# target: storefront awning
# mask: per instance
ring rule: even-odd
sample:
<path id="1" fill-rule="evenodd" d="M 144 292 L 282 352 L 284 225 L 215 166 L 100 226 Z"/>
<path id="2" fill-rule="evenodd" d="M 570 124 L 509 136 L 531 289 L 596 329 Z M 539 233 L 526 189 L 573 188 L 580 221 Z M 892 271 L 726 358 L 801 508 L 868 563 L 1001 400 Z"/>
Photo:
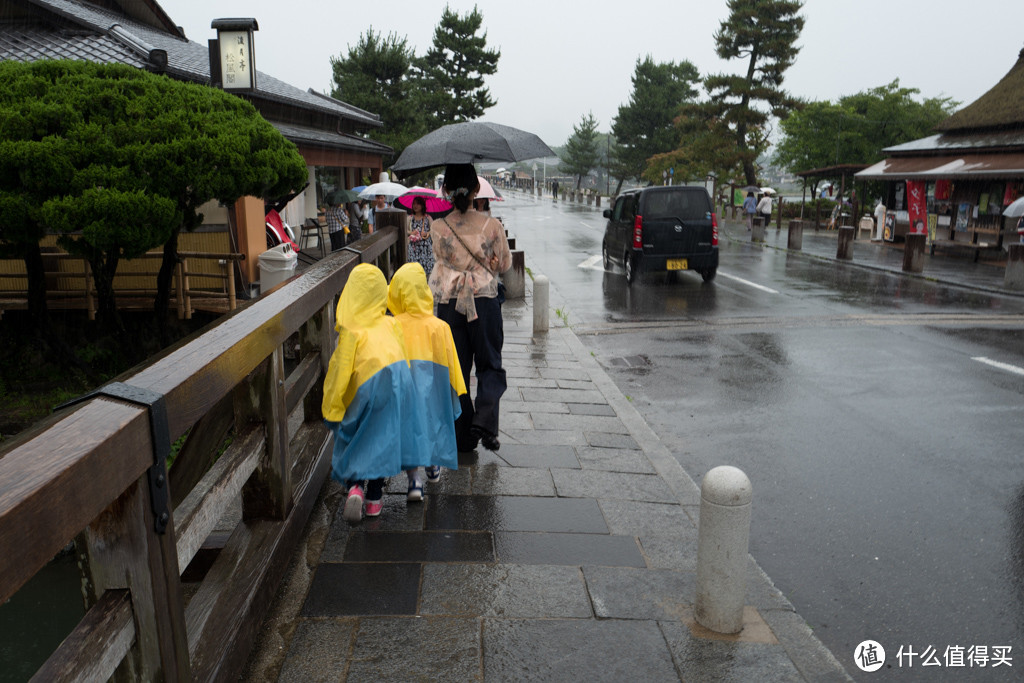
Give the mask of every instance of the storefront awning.
<path id="1" fill-rule="evenodd" d="M 862 180 L 893 180 L 980 179 L 996 178 L 1017 179 L 1024 179 L 1024 152 L 1000 154 L 976 154 L 904 157 L 892 157 L 877 163 L 855 174 L 856 178 Z"/>

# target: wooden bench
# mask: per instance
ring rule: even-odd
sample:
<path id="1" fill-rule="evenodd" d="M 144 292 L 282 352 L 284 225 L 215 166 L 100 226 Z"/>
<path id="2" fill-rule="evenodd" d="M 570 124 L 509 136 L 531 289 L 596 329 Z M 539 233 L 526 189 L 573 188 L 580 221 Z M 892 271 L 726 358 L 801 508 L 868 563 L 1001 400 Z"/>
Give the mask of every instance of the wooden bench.
<path id="1" fill-rule="evenodd" d="M 955 240 L 955 230 L 942 228 L 938 233 L 948 233 L 948 238 L 938 238 L 932 241 L 929 254 L 934 255 L 936 248 L 973 251 L 974 255 L 973 261 L 978 262 L 982 251 L 1002 252 L 1000 228 L 996 227 L 972 227 L 964 234 L 969 235 L 969 239 Z"/>

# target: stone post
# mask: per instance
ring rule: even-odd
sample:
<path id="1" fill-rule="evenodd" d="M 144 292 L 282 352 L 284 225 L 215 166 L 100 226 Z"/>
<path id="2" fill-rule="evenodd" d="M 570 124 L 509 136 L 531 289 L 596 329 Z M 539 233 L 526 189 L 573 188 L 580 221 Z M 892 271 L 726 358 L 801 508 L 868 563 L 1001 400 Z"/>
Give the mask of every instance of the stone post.
<path id="1" fill-rule="evenodd" d="M 549 326 L 549 279 L 543 275 L 539 275 L 534 279 L 533 288 L 533 334 L 547 334 Z"/>
<path id="2" fill-rule="evenodd" d="M 1007 264 L 1004 279 L 1004 284 L 1007 288 L 1014 289 L 1024 289 L 1024 243 L 1009 243 L 1008 247 Z"/>
<path id="3" fill-rule="evenodd" d="M 838 228 L 838 242 L 836 258 L 840 260 L 853 260 L 853 246 L 855 230 L 852 226 L 842 226 Z"/>
<path id="4" fill-rule="evenodd" d="M 753 218 L 753 223 L 751 239 L 752 242 L 765 242 L 766 238 L 766 233 L 765 220 L 762 215 L 758 215 Z"/>
<path id="5" fill-rule="evenodd" d="M 716 633 L 733 634 L 742 631 L 748 560 L 752 491 L 751 483 L 743 471 L 733 466 L 720 466 L 708 471 L 702 482 L 698 537 L 696 588 L 694 615 L 697 622 Z"/>
<path id="6" fill-rule="evenodd" d="M 788 248 L 792 250 L 802 250 L 802 235 L 803 225 L 802 220 L 794 219 L 789 221 L 788 228 Z"/>
<path id="7" fill-rule="evenodd" d="M 502 280 L 506 288 L 506 297 L 509 299 L 522 299 L 525 295 L 525 265 L 524 252 L 521 250 L 511 250 L 512 262 L 510 269 L 502 274 Z"/>
<path id="8" fill-rule="evenodd" d="M 925 246 L 927 235 L 920 233 L 906 235 L 902 270 L 906 272 L 918 273 L 923 272 L 925 252 Z"/>

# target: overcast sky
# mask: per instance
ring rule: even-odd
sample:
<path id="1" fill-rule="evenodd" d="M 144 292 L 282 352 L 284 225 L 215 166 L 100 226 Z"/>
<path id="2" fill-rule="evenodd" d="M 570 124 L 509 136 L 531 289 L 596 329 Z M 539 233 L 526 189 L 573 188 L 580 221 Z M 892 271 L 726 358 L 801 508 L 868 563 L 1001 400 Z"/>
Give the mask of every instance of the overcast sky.
<path id="1" fill-rule="evenodd" d="M 537 132 L 550 146 L 562 145 L 585 113 L 592 112 L 602 133 L 608 131 L 619 106 L 628 101 L 636 60 L 649 54 L 657 62 L 690 60 L 704 73 L 741 73 L 746 67 L 739 59 L 727 63 L 716 56 L 712 36 L 727 15 L 726 0 L 646 0 L 571 2 L 548 0 L 450 0 L 449 7 L 464 14 L 476 4 L 483 14 L 488 46 L 502 51 L 497 73 L 486 80 L 496 104 L 481 119 Z M 1024 2 L 1017 0 L 870 0 L 806 0 L 802 13 L 806 20 L 795 65 L 787 71 L 785 87 L 795 96 L 811 99 L 833 99 L 900 79 L 902 86 L 919 88 L 922 97 L 948 96 L 967 105 L 993 86 L 1012 67 L 1024 45 Z M 224 17 L 255 17 L 260 28 L 255 35 L 256 69 L 301 88 L 329 92 L 332 88 L 330 57 L 344 56 L 366 30 L 405 37 L 418 56 L 428 50 L 445 2 L 418 0 L 335 2 L 314 0 L 158 0 L 190 40 L 204 44 L 215 35 L 210 21 Z"/>

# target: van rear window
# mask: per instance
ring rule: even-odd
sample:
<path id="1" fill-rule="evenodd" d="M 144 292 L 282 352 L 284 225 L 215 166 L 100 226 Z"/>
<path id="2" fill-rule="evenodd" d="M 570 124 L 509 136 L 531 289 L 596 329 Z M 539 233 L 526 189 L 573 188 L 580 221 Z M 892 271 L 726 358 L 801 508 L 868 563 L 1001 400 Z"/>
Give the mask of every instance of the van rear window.
<path id="1" fill-rule="evenodd" d="M 707 218 L 710 210 L 707 198 L 702 192 L 670 192 L 656 192 L 648 194 L 645 199 L 644 214 L 645 219 L 666 218 L 676 218 L 682 220 L 699 220 Z"/>

